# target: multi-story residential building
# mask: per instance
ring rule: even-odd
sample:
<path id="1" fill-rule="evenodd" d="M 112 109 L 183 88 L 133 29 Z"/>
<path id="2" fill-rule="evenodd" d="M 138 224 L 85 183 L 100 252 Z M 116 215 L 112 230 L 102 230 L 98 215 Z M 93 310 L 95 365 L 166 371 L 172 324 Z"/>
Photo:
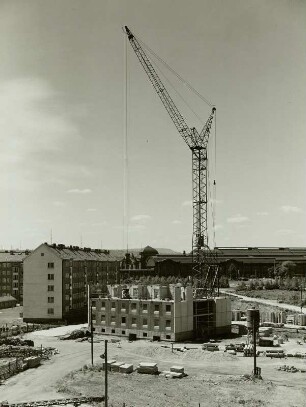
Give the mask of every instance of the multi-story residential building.
<path id="1" fill-rule="evenodd" d="M 231 304 L 229 298 L 193 298 L 193 291 L 191 286 L 184 287 L 180 285 L 171 284 L 169 285 L 108 285 L 105 292 L 92 291 L 89 300 L 89 327 L 92 322 L 96 333 L 110 334 L 121 336 L 127 336 L 131 339 L 143 338 L 157 340 L 179 341 L 198 338 L 203 339 L 231 332 Z"/>
<path id="2" fill-rule="evenodd" d="M 26 257 L 30 252 L 28 251 L 19 251 L 8 250 L 0 252 L 0 296 L 11 296 L 15 298 L 18 303 L 22 304 L 23 300 L 23 262 Z"/>
<path id="3" fill-rule="evenodd" d="M 69 321 L 87 321 L 88 285 L 104 285 L 116 282 L 121 256 L 115 251 L 85 248 L 80 248 L 76 246 L 69 246 L 43 243 L 24 260 L 24 301 L 23 318 L 25 322 Z"/>

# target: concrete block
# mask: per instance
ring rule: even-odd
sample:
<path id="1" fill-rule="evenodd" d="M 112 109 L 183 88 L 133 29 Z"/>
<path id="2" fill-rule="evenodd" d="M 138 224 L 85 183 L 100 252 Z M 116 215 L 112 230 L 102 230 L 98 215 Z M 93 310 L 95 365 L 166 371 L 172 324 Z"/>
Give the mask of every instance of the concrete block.
<path id="1" fill-rule="evenodd" d="M 180 373 L 184 373 L 184 367 L 180 366 L 173 366 L 171 367 L 170 368 L 170 372 Z"/>
<path id="2" fill-rule="evenodd" d="M 128 374 L 133 372 L 133 364 L 124 364 L 120 366 L 119 367 L 119 372 L 122 373 Z"/>
<path id="3" fill-rule="evenodd" d="M 115 362 L 110 365 L 110 370 L 113 372 L 119 372 L 120 368 L 119 370 L 120 366 L 124 365 L 124 362 Z"/>

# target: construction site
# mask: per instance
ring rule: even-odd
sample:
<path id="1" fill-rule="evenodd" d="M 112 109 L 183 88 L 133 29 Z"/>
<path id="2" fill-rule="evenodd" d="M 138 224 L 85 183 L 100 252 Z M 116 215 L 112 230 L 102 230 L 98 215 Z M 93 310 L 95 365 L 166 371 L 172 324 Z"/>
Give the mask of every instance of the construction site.
<path id="1" fill-rule="evenodd" d="M 21 123 L 12 130 L 12 146 L 2 155 L 17 173 L 3 186 L 9 190 L 21 173 L 24 184 L 14 196 L 17 202 L 24 202 L 25 211 L 16 216 L 16 223 L 35 249 L 28 250 L 4 251 L 0 267 L 1 292 L 4 296 L 0 313 L 0 407 L 100 406 L 105 407 L 301 407 L 305 405 L 306 395 L 306 285 L 303 217 L 305 213 L 295 172 L 303 173 L 302 165 L 289 160 L 290 152 L 300 164 L 302 148 L 286 144 L 289 131 L 284 122 L 289 122 L 295 135 L 303 133 L 297 124 L 304 114 L 292 110 L 299 105 L 292 89 L 298 94 L 295 69 L 290 63 L 300 54 L 295 38 L 302 38 L 301 7 L 296 0 L 289 6 L 282 3 L 281 14 L 275 0 L 267 0 L 268 4 L 237 0 L 199 3 L 138 1 L 91 2 L 87 7 L 83 1 L 54 2 L 54 7 L 32 0 L 25 24 L 20 32 L 18 56 L 25 61 L 22 69 L 14 71 L 15 57 L 9 70 L 15 78 L 0 89 L 7 95 L 2 109 L 6 115 L 6 100 L 13 105 L 13 114 L 0 121 L 0 125 L 13 122 L 17 113 Z M 219 102 L 222 136 L 217 144 L 217 105 L 204 95 L 204 90 Z M 21 12 L 15 8 L 5 23 L 18 31 Z M 179 62 L 184 73 L 193 77 L 201 92 L 171 66 Z M 2 227 L 12 240 L 16 225 Z M 54 234 L 74 244 L 54 244 Z M 157 53 L 142 40 L 142 35 L 156 46 Z M 32 41 L 25 42 L 32 26 L 34 30 Z M 222 176 L 217 176 L 217 158 L 221 170 Z M 286 31 L 281 41 L 279 26 Z M 15 214 L 8 211 L 7 218 L 15 219 Z M 224 18 L 217 19 L 226 7 Z M 169 63 L 160 55 L 169 55 Z M 279 157 L 271 166 L 271 157 Z M 222 199 L 216 197 L 219 186 Z M 15 137 L 20 131 L 22 142 Z M 106 244 L 117 249 L 104 249 Z"/>

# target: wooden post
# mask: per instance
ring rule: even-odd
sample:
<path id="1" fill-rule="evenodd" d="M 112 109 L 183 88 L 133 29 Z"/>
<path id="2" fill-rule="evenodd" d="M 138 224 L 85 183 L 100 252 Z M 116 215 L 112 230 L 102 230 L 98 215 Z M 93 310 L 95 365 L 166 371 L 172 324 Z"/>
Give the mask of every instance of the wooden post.
<path id="1" fill-rule="evenodd" d="M 254 365 L 254 371 L 253 373 L 255 377 L 257 374 L 256 369 L 257 371 L 256 364 L 256 322 L 254 316 L 253 317 L 253 349 Z"/>
<path id="2" fill-rule="evenodd" d="M 92 312 L 92 303 L 90 298 L 90 320 L 91 336 L 91 363 L 93 367 L 93 329 Z"/>
<path id="3" fill-rule="evenodd" d="M 108 340 L 105 340 L 105 402 L 104 406 L 107 407 L 108 407 L 108 367 L 107 362 L 108 364 L 107 351 L 107 346 Z"/>

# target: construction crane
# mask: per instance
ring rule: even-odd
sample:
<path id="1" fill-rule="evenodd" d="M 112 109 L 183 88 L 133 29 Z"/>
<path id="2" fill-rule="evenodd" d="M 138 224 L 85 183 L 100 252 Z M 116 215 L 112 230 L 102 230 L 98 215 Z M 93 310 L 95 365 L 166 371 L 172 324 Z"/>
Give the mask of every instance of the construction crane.
<path id="1" fill-rule="evenodd" d="M 216 109 L 213 107 L 210 115 L 200 134 L 195 127 L 191 128 L 186 124 L 185 120 L 179 111 L 139 42 L 126 25 L 125 32 L 132 47 L 138 59 L 145 71 L 151 83 L 162 102 L 179 133 L 191 151 L 192 155 L 192 172 L 193 194 L 193 227 L 192 248 L 193 270 L 193 284 L 197 281 L 201 281 L 203 289 L 202 293 L 205 297 L 215 295 L 215 290 L 218 279 L 218 267 L 214 252 L 210 250 L 208 243 L 208 163 L 207 150 L 209 137 Z"/>

